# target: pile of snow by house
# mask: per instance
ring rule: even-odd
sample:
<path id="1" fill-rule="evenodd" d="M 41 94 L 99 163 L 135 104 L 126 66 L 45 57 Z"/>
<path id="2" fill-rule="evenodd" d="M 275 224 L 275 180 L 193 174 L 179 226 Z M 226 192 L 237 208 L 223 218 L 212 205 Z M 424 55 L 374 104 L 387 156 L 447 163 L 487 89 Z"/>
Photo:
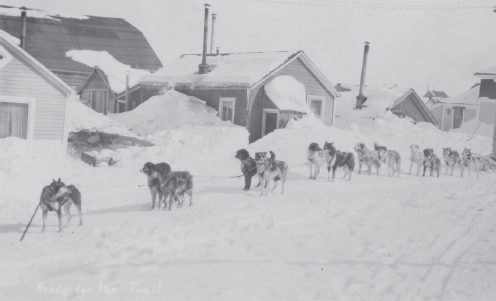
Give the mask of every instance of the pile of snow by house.
<path id="1" fill-rule="evenodd" d="M 178 59 L 173 61 L 154 73 L 149 75 L 144 76 L 140 79 L 140 83 L 158 83 L 162 85 L 168 84 L 172 86 L 176 85 L 201 86 L 219 87 L 226 86 L 250 86 L 262 79 L 265 76 L 283 64 L 299 52 L 280 51 L 282 52 L 246 53 L 223 54 L 214 56 L 207 56 L 207 63 L 210 67 L 211 71 L 206 74 L 198 74 L 198 66 L 201 62 L 201 55 L 184 55 Z"/>
<path id="2" fill-rule="evenodd" d="M 488 124 L 484 122 L 479 120 L 479 118 L 475 118 L 463 123 L 460 128 L 455 129 L 451 129 L 450 132 L 455 133 L 461 133 L 469 135 L 477 135 L 484 136 L 490 138 L 494 137 L 493 136 L 494 130 L 494 124 Z"/>
<path id="3" fill-rule="evenodd" d="M 306 113 L 310 112 L 309 108 L 306 102 L 306 94 L 304 85 L 297 81 L 294 77 L 288 75 L 284 75 L 275 78 L 263 86 L 266 93 L 280 111 L 284 111 L 285 110 Z"/>
<path id="4" fill-rule="evenodd" d="M 453 96 L 447 98 L 441 99 L 438 101 L 439 103 L 458 104 L 462 104 L 479 105 L 480 103 L 479 95 L 480 93 L 480 86 L 476 86 L 468 90 Z"/>
<path id="5" fill-rule="evenodd" d="M 394 87 L 371 87 L 365 86 L 363 94 L 368 98 L 361 110 L 354 110 L 356 103 L 356 98 L 359 93 L 359 85 L 340 84 L 345 91 L 341 91 L 341 97 L 337 97 L 335 100 L 335 117 L 334 126 L 343 129 L 349 128 L 353 124 L 360 126 L 368 126 L 373 124 L 375 118 L 381 118 L 397 99 L 412 89 Z"/>
<path id="6" fill-rule="evenodd" d="M 106 51 L 80 50 L 71 50 L 66 53 L 66 56 L 69 57 L 75 61 L 88 66 L 92 68 L 98 66 L 98 68 L 104 72 L 108 79 L 110 87 L 114 92 L 119 93 L 126 89 L 126 77 L 129 73 L 129 86 L 134 86 L 142 76 L 150 74 L 149 71 L 131 68 L 131 66 L 121 63 Z"/>
<path id="7" fill-rule="evenodd" d="M 76 99 L 72 99 L 67 103 L 68 107 L 68 117 L 70 120 L 68 130 L 68 132 L 78 132 L 84 130 L 92 132 L 102 132 L 112 134 L 118 134 L 132 137 L 136 137 L 136 135 L 128 129 L 125 125 L 89 108 Z"/>
<path id="8" fill-rule="evenodd" d="M 109 115 L 109 117 L 125 125 L 135 133 L 141 135 L 146 135 L 165 130 L 169 130 L 186 125 L 240 128 L 229 122 L 218 119 L 216 110 L 206 105 L 204 101 L 192 96 L 188 96 L 174 90 L 168 90 L 165 94 L 152 97 L 136 108 L 132 111 L 116 114 Z"/>

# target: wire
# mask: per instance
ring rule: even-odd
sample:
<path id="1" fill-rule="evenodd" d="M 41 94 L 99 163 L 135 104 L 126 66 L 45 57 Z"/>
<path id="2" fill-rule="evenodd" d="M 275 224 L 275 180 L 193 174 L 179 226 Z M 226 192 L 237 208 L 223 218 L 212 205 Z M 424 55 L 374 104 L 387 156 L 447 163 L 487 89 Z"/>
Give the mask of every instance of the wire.
<path id="1" fill-rule="evenodd" d="M 472 139 L 480 125 L 481 125 L 482 121 L 482 119 L 479 124 L 471 136 L 467 141 L 470 141 Z"/>
<path id="2" fill-rule="evenodd" d="M 333 4 L 336 3 L 344 3 L 336 1 L 335 2 L 325 1 L 329 3 L 329 4 L 310 3 L 296 2 L 279 1 L 273 0 L 246 0 L 244 1 L 257 2 L 270 3 L 283 4 L 298 5 L 309 6 L 338 7 L 351 8 L 355 8 L 388 9 L 401 9 L 412 10 L 416 9 L 421 10 L 425 10 L 434 9 L 438 10 L 469 9 L 491 9 L 494 7 L 444 7 L 440 6 L 436 7 L 430 6 L 410 6 L 390 4 L 378 4 L 384 6 L 378 6 L 373 4 L 365 3 L 355 3 L 358 4 L 367 4 L 365 5 L 358 5 L 350 4 L 352 5 Z"/>

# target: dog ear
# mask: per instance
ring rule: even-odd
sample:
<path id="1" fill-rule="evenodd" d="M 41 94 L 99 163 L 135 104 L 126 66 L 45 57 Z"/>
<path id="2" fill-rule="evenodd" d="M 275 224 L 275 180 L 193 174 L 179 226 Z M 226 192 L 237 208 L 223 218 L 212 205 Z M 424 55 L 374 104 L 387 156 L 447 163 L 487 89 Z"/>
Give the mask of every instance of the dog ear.
<path id="1" fill-rule="evenodd" d="M 61 179 L 59 177 L 57 182 L 60 183 L 61 183 Z"/>

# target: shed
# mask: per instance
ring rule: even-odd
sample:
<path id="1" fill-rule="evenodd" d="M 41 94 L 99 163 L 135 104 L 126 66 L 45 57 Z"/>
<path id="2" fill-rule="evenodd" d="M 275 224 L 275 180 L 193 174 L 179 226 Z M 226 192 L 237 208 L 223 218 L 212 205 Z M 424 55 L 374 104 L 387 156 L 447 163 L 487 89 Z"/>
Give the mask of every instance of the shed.
<path id="1" fill-rule="evenodd" d="M 67 101 L 75 96 L 75 91 L 33 57 L 17 45 L 17 40 L 4 32 L 0 30 L 0 138 L 15 137 L 31 140 L 59 140 L 66 146 L 68 131 L 68 124 Z"/>
<path id="2" fill-rule="evenodd" d="M 278 52 L 231 53 L 212 55 L 208 55 L 206 59 L 209 66 L 209 72 L 205 74 L 198 74 L 198 66 L 202 60 L 202 56 L 198 54 L 186 54 L 154 73 L 142 77 L 137 85 L 132 89 L 141 89 L 140 87 L 151 87 L 167 89 L 173 88 L 182 93 L 202 99 L 210 106 L 217 110 L 221 119 L 231 121 L 237 125 L 245 126 L 250 133 L 250 142 L 253 142 L 279 128 L 283 128 L 289 119 L 297 118 L 310 111 L 327 126 L 332 126 L 334 119 L 334 99 L 340 95 L 327 79 L 310 60 L 303 51 L 282 51 Z M 275 92 L 288 83 L 297 83 L 291 87 L 301 84 L 300 89 L 295 89 L 293 94 Z M 272 95 L 267 94 L 267 84 L 272 83 Z M 123 98 L 122 92 L 117 98 Z M 286 78 L 276 79 L 283 76 Z"/>

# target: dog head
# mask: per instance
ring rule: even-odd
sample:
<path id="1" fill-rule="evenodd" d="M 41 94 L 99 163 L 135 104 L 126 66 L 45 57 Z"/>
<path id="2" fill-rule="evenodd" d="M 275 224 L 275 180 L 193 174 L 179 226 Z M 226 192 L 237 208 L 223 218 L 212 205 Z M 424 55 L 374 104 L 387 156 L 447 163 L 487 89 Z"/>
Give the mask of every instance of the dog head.
<path id="1" fill-rule="evenodd" d="M 357 142 L 354 148 L 354 150 L 358 153 L 362 153 L 364 148 L 365 148 L 365 144 L 361 142 L 358 143 Z"/>
<path id="2" fill-rule="evenodd" d="M 169 164 L 165 163 L 162 162 L 155 165 L 155 169 L 159 175 L 166 177 L 171 173 L 171 168 Z"/>
<path id="3" fill-rule="evenodd" d="M 411 153 L 413 154 L 418 152 L 419 150 L 419 146 L 418 146 L 414 144 L 411 144 L 409 148 Z"/>
<path id="4" fill-rule="evenodd" d="M 152 173 L 156 171 L 156 165 L 150 162 L 146 162 L 143 167 L 140 171 L 140 172 L 145 174 L 148 175 L 148 176 L 154 174 Z"/>
<path id="5" fill-rule="evenodd" d="M 49 186 L 50 191 L 54 192 L 52 193 L 57 193 L 60 189 L 61 188 L 65 186 L 65 184 L 61 181 L 60 177 L 57 181 L 53 180 L 52 181 L 52 182 Z"/>
<path id="6" fill-rule="evenodd" d="M 464 148 L 463 153 L 462 151 L 462 156 L 464 159 L 468 159 L 471 158 L 471 149 Z"/>
<path id="7" fill-rule="evenodd" d="M 333 142 L 329 142 L 325 141 L 324 143 L 324 147 L 323 149 L 325 154 L 334 156 L 333 155 L 336 153 L 336 150 L 333 144 Z"/>
<path id="8" fill-rule="evenodd" d="M 315 152 L 316 151 L 320 151 L 322 150 L 318 144 L 318 143 L 313 142 L 313 143 L 310 144 L 308 150 Z"/>
<path id="9" fill-rule="evenodd" d="M 451 153 L 451 147 L 449 148 L 443 148 L 443 156 L 445 157 L 449 157 Z"/>
<path id="10" fill-rule="evenodd" d="M 268 161 L 267 154 L 267 152 L 258 152 L 256 153 L 255 154 L 255 161 L 258 163 L 263 163 L 267 161 Z"/>
<path id="11" fill-rule="evenodd" d="M 387 148 L 383 146 L 377 146 L 376 150 L 378 154 L 378 157 L 382 160 L 384 160 L 385 157 L 387 152 Z"/>
<path id="12" fill-rule="evenodd" d="M 250 156 L 249 152 L 245 149 L 241 149 L 239 150 L 238 150 L 235 156 L 235 158 L 240 159 L 238 160 L 243 161 L 249 158 Z"/>
<path id="13" fill-rule="evenodd" d="M 424 155 L 424 159 L 429 160 L 432 158 L 433 154 L 433 149 L 429 148 L 428 149 L 424 149 L 423 151 Z"/>

